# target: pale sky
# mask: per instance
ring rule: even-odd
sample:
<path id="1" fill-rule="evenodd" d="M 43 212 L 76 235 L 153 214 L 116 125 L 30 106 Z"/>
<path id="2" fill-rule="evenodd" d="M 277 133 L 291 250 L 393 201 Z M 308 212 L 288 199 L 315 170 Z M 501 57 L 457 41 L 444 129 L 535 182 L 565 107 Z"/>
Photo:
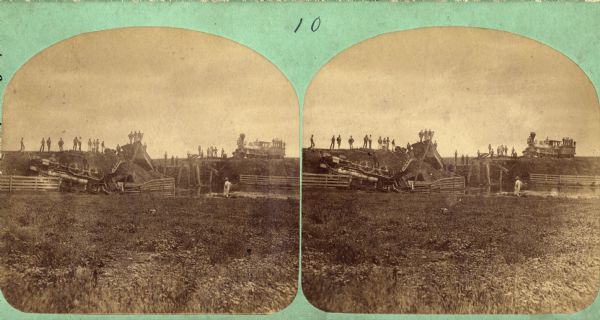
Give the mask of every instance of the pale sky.
<path id="1" fill-rule="evenodd" d="M 61 135 L 70 148 L 74 136 L 82 136 L 84 150 L 90 137 L 104 140 L 107 147 L 126 144 L 130 130 L 143 131 L 149 154 L 153 157 L 162 157 L 165 151 L 170 155 L 184 156 L 187 152 L 196 153 L 198 144 L 205 150 L 210 145 L 222 148 L 229 154 L 236 148 L 236 142 L 240 133 L 245 133 L 248 140 L 262 140 L 283 139 L 286 143 L 286 156 L 299 157 L 299 109 L 296 94 L 285 76 L 265 58 L 250 49 L 226 39 L 199 32 L 167 28 L 127 28 L 84 34 L 65 40 L 42 51 L 21 67 L 6 88 L 3 109 L 3 141 L 5 150 L 19 149 L 19 139 L 24 137 L 27 150 L 39 149 L 41 138 L 51 136 L 54 148 Z"/>
<path id="2" fill-rule="evenodd" d="M 338 54 L 316 75 L 305 96 L 304 117 L 304 145 L 308 147 L 310 135 L 314 134 L 317 147 L 328 148 L 332 134 L 341 134 L 346 148 L 349 135 L 353 135 L 356 145 L 362 146 L 365 133 L 372 133 L 374 147 L 379 136 L 388 136 L 401 146 L 418 141 L 418 131 L 425 128 L 434 130 L 440 153 L 444 156 L 453 156 L 455 149 L 460 154 L 476 155 L 478 149 L 486 153 L 488 144 L 513 146 L 520 153 L 526 146 L 526 139 L 531 131 L 536 131 L 538 139 L 571 137 L 577 141 L 577 156 L 600 156 L 600 112 L 597 95 L 591 83 L 582 70 L 564 55 L 540 43 L 510 33 L 474 28 L 445 28 L 441 27 L 406 31 L 382 35 L 365 41 Z"/>

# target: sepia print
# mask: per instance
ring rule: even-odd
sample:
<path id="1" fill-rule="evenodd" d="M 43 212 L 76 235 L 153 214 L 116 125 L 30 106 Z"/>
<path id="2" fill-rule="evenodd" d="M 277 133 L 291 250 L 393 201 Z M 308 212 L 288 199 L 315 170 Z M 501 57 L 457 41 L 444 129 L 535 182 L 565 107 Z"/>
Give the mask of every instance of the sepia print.
<path id="1" fill-rule="evenodd" d="M 364 41 L 338 54 L 319 71 L 307 90 L 303 109 L 302 286 L 305 297 L 317 308 L 332 312 L 379 313 L 572 313 L 583 309 L 592 303 L 597 295 L 600 270 L 600 188 L 600 112 L 596 90 L 584 72 L 565 55 L 539 42 L 510 33 L 477 28 L 441 27 L 389 33 Z"/>
<path id="2" fill-rule="evenodd" d="M 6 88 L 3 107 L 2 157 L 0 163 L 0 289 L 10 305 L 24 312 L 63 313 L 271 313 L 285 308 L 296 295 L 298 274 L 299 212 L 299 111 L 296 93 L 281 72 L 264 57 L 228 39 L 178 28 L 123 28 L 82 34 L 55 44 L 34 56 L 19 69 Z"/>

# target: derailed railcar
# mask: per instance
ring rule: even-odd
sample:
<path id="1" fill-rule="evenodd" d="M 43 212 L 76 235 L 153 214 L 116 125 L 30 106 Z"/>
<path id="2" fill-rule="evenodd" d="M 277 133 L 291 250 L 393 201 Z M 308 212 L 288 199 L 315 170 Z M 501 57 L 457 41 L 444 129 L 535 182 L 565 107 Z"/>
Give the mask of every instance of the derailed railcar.
<path id="1" fill-rule="evenodd" d="M 30 160 L 29 170 L 40 176 L 58 177 L 61 178 L 61 188 L 66 189 L 80 188 L 90 192 L 98 192 L 106 189 L 105 175 L 94 168 L 80 168 L 76 163 L 62 164 L 52 159 L 34 158 Z"/>

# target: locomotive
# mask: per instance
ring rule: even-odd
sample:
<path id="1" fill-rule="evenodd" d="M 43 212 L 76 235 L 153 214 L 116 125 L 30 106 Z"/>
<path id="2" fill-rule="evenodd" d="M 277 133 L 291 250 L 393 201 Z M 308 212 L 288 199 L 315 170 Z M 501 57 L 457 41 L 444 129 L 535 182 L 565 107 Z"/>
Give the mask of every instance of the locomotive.
<path id="1" fill-rule="evenodd" d="M 561 140 L 552 140 L 547 138 L 541 141 L 535 140 L 536 134 L 535 132 L 531 132 L 527 140 L 527 148 L 523 152 L 524 157 L 533 158 L 573 158 L 575 155 L 576 143 L 573 139 L 566 137 Z"/>
<path id="2" fill-rule="evenodd" d="M 246 138 L 245 134 L 241 133 L 237 141 L 237 149 L 233 153 L 234 157 L 243 158 L 281 159 L 285 158 L 285 143 L 280 139 L 274 139 L 271 141 L 259 141 L 258 139 L 253 142 L 246 143 L 245 138 Z"/>

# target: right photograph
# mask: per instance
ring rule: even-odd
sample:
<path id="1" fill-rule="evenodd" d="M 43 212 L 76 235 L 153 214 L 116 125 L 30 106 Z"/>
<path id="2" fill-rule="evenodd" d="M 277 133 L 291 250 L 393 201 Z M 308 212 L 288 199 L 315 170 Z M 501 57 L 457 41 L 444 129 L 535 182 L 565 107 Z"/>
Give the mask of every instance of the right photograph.
<path id="1" fill-rule="evenodd" d="M 334 56 L 314 77 L 304 97 L 302 168 L 302 291 L 310 303 L 323 311 L 345 313 L 549 314 L 578 312 L 592 304 L 598 294 L 600 279 L 600 108 L 597 91 L 581 67 L 568 57 L 582 61 L 579 54 L 509 32 L 469 27 L 434 27 L 383 34 L 360 43 Z"/>

